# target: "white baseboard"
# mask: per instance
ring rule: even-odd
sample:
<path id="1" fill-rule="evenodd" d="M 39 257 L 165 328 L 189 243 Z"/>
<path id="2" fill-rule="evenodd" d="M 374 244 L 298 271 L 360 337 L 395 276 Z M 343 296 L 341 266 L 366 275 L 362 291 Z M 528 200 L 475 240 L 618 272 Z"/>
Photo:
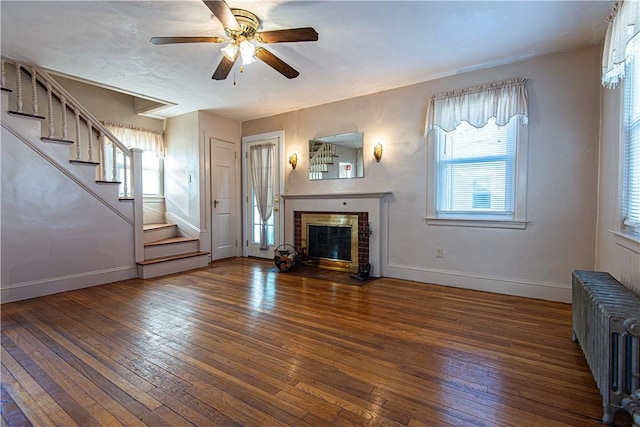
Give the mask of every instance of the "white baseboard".
<path id="1" fill-rule="evenodd" d="M 567 284 L 540 282 L 504 277 L 483 275 L 461 272 L 424 268 L 394 264 L 390 264 L 384 267 L 384 276 L 427 283 L 496 293 L 517 296 L 569 303 L 571 303 L 571 291 L 570 276 Z"/>
<path id="2" fill-rule="evenodd" d="M 7 303 L 73 290 L 109 283 L 130 279 L 137 277 L 136 265 L 131 265 L 102 270 L 81 273 L 14 284 L 6 285 L 2 285 L 0 292 L 0 303 Z"/>

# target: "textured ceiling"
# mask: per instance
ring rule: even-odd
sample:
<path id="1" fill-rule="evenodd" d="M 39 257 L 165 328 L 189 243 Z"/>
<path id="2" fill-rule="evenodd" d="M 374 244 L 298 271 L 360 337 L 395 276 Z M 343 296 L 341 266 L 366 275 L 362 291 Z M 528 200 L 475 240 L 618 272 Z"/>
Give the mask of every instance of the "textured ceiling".
<path id="1" fill-rule="evenodd" d="M 288 80 L 262 62 L 247 65 L 241 75 L 238 62 L 225 81 L 214 81 L 211 76 L 221 58 L 220 44 L 188 44 L 156 46 L 148 42 L 151 36 L 225 36 L 222 26 L 201 1 L 9 1 L 1 0 L 1 54 L 66 75 L 175 105 L 155 112 L 158 116 L 169 117 L 197 110 L 206 110 L 237 120 L 252 119 L 407 85 L 443 76 L 511 62 L 542 54 L 561 51 L 602 42 L 606 28 L 606 23 L 613 1 L 237 1 L 226 1 L 230 7 L 248 9 L 262 20 L 260 31 L 312 26 L 320 33 L 318 42 L 270 44 L 265 46 L 301 73 L 297 79 Z"/>

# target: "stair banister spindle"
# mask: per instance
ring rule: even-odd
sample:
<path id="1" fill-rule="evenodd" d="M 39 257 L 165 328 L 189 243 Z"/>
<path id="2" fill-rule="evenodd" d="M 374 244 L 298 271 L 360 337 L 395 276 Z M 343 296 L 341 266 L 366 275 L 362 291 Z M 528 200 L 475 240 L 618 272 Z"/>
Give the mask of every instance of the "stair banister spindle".
<path id="1" fill-rule="evenodd" d="M 75 112 L 75 116 L 76 136 L 76 160 L 80 160 L 81 158 L 80 141 L 81 141 L 80 130 L 80 114 L 78 109 L 76 108 L 74 112 Z"/>
<path id="2" fill-rule="evenodd" d="M 88 135 L 88 159 L 89 161 L 93 161 L 93 129 L 92 125 L 90 121 L 87 121 Z"/>
<path id="3" fill-rule="evenodd" d="M 62 118 L 62 139 L 66 139 L 67 137 L 68 132 L 67 119 L 67 106 L 66 99 L 63 95 L 61 98 Z"/>
<path id="4" fill-rule="evenodd" d="M 6 88 L 6 79 L 5 64 L 5 60 L 2 60 L 1 63 L 1 86 L 2 88 Z"/>
<path id="5" fill-rule="evenodd" d="M 127 172 L 129 168 L 128 169 L 127 162 L 127 156 L 123 156 L 123 185 L 124 197 L 128 197 L 129 195 L 128 182 L 128 174 Z"/>
<path id="6" fill-rule="evenodd" d="M 30 73 L 31 71 L 32 95 L 32 102 L 33 114 L 37 116 L 38 110 L 37 86 L 37 78 L 36 69 L 32 67 L 31 66 Z"/>
<path id="7" fill-rule="evenodd" d="M 116 144 L 112 143 L 111 145 L 112 149 L 112 179 L 113 181 L 117 181 L 117 159 Z"/>
<path id="8" fill-rule="evenodd" d="M 53 109 L 53 103 L 52 88 L 51 84 L 47 80 L 46 87 L 47 91 L 48 111 L 49 133 L 48 138 L 53 138 L 54 136 L 54 132 Z"/>
<path id="9" fill-rule="evenodd" d="M 22 65 L 17 63 L 16 68 L 16 88 L 17 94 L 16 92 L 17 106 L 17 111 L 21 113 L 22 111 L 23 104 L 22 91 L 22 75 L 21 71 Z"/>
<path id="10" fill-rule="evenodd" d="M 100 166 L 99 170 L 100 180 L 106 181 L 106 167 L 105 150 L 106 138 L 100 130 L 98 135 L 99 143 L 99 160 Z"/>

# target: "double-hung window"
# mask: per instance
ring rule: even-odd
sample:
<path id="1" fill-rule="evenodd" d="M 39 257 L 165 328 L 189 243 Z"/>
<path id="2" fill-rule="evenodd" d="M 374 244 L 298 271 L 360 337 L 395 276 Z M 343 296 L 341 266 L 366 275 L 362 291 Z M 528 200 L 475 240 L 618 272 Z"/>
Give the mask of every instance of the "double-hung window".
<path id="1" fill-rule="evenodd" d="M 524 228 L 526 224 L 526 133 L 522 129 L 527 121 L 527 109 L 526 80 L 517 79 L 439 95 L 430 98 L 428 122 L 429 160 L 429 185 L 427 222 L 431 224 L 516 228 Z"/>
<path id="2" fill-rule="evenodd" d="M 626 62 L 626 69 L 624 83 L 623 151 L 622 184 L 622 218 L 624 229 L 633 233 L 640 233 L 640 56 L 636 54 Z"/>

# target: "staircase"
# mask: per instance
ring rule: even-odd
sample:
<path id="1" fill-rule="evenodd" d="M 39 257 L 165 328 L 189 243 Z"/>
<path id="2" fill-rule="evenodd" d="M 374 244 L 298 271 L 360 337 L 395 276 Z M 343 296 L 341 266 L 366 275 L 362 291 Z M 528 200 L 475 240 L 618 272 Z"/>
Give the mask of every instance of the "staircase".
<path id="1" fill-rule="evenodd" d="M 137 262 L 138 277 L 145 279 L 208 266 L 208 252 L 199 251 L 199 239 L 181 236 L 176 224 L 167 223 L 165 224 L 144 224 L 144 261 Z"/>
<path id="2" fill-rule="evenodd" d="M 1 63 L 2 113 L 2 128 L 20 140 L 103 205 L 123 219 L 133 235 L 132 247 L 131 272 L 141 278 L 150 278 L 208 266 L 208 252 L 199 251 L 199 239 L 182 236 L 176 224 L 143 224 L 143 214 L 141 150 L 127 147 L 110 132 L 44 70 L 2 57 Z M 30 122 L 35 125 L 23 126 L 22 122 Z M 47 213 L 43 210 L 43 220 Z"/>

